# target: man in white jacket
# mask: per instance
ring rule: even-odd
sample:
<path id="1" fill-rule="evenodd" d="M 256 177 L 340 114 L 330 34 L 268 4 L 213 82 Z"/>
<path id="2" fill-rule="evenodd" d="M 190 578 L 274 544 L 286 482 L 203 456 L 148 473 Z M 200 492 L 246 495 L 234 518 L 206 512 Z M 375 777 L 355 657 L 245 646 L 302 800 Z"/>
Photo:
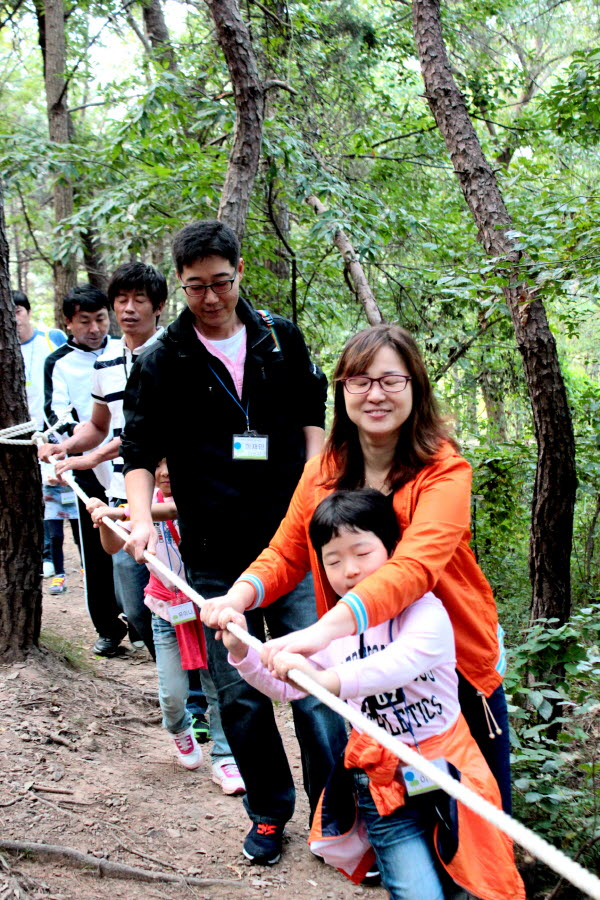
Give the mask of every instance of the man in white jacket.
<path id="1" fill-rule="evenodd" d="M 119 342 L 108 336 L 109 323 L 108 300 L 103 292 L 89 285 L 82 285 L 71 290 L 62 304 L 70 336 L 67 343 L 47 356 L 44 373 L 45 418 L 53 424 L 72 406 L 70 420 L 60 429 L 68 439 L 90 419 L 93 405 L 91 391 L 94 364 L 110 345 Z M 98 636 L 93 649 L 99 655 L 110 657 L 115 655 L 127 629 L 120 617 L 114 589 L 112 559 L 102 548 L 98 532 L 94 527 L 82 503 L 78 500 L 87 607 Z M 75 478 L 87 494 L 107 503 L 106 492 L 112 473 L 111 462 L 95 459 L 88 454 L 85 460 L 85 467 L 74 472 Z M 46 461 L 57 449 L 56 444 L 46 444 L 40 451 L 40 457 Z"/>

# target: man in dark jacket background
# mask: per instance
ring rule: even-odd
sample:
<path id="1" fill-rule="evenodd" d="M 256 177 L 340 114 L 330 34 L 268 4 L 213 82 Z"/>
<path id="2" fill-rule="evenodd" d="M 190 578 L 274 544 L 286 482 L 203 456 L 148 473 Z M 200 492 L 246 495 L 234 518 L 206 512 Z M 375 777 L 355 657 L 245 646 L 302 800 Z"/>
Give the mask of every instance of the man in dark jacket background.
<path id="1" fill-rule="evenodd" d="M 132 519 L 132 533 L 127 548 L 139 561 L 155 540 L 150 513 L 154 468 L 166 456 L 181 532 L 181 550 L 189 582 L 205 598 L 221 596 L 268 543 L 284 515 L 307 458 L 320 451 L 324 436 L 326 380 L 310 358 L 300 331 L 287 319 L 255 311 L 238 293 L 245 266 L 235 234 L 223 222 L 207 221 L 188 225 L 175 236 L 173 251 L 177 273 L 189 304 L 161 338 L 136 362 L 125 395 L 125 426 L 122 443 L 127 492 Z M 293 812 L 295 797 L 293 778 L 274 719 L 271 701 L 250 687 L 228 663 L 223 645 L 207 630 L 208 663 L 218 692 L 224 729 L 247 788 L 245 804 L 253 825 L 244 843 L 243 854 L 254 863 L 273 864 L 280 858 L 283 828 Z M 302 756 L 304 783 L 313 813 L 329 771 L 345 745 L 346 733 L 340 718 L 310 696 L 291 705 Z M 266 623 L 272 638 L 303 627 L 316 620 L 312 585 L 309 578 L 266 610 L 247 613 L 250 632 L 264 640 Z"/>

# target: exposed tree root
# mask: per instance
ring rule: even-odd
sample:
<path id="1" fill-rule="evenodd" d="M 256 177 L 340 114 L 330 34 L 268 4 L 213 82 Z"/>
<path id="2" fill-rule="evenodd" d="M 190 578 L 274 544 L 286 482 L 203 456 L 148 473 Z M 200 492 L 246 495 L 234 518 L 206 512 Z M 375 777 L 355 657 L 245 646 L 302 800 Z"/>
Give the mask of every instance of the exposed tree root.
<path id="1" fill-rule="evenodd" d="M 95 868 L 100 877 L 114 877 L 149 882 L 170 882 L 204 887 L 214 885 L 228 885 L 235 886 L 244 884 L 244 882 L 231 879 L 200 878 L 138 868 L 96 857 L 66 846 L 7 840 L 0 838 L 0 848 L 16 852 L 62 857 L 79 866 L 86 868 Z"/>

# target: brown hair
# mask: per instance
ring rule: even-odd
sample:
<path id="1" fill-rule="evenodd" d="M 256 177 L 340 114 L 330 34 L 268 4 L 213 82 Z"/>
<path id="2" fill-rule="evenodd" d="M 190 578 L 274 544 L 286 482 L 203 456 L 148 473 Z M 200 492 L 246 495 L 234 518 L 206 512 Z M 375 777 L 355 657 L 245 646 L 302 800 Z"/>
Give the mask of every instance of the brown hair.
<path id="1" fill-rule="evenodd" d="M 348 341 L 339 360 L 334 374 L 335 388 L 334 415 L 332 429 L 325 446 L 323 472 L 330 473 L 326 485 L 335 489 L 357 489 L 364 485 L 364 461 L 357 427 L 347 416 L 342 378 L 365 373 L 375 355 L 382 347 L 389 346 L 400 355 L 410 373 L 413 396 L 412 410 L 400 433 L 390 474 L 390 487 L 394 490 L 411 479 L 416 473 L 433 459 L 443 442 L 449 441 L 455 446 L 439 411 L 437 402 L 433 394 L 425 366 L 417 345 L 410 333 L 399 326 L 383 324 L 363 330 Z"/>

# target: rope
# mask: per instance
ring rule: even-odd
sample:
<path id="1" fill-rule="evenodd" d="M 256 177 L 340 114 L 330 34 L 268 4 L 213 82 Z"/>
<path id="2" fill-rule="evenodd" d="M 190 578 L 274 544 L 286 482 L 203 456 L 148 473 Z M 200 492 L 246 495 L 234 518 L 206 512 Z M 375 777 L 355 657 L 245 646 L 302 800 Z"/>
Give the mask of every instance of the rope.
<path id="1" fill-rule="evenodd" d="M 31 420 L 22 424 L 8 427 L 0 430 L 0 444 L 12 446 L 27 446 L 34 443 L 32 438 L 17 440 L 18 435 L 37 430 L 37 425 L 35 421 Z"/>
<path id="2" fill-rule="evenodd" d="M 395 739 L 372 721 L 325 689 L 305 673 L 297 669 L 291 669 L 288 674 L 299 687 L 313 695 L 356 727 L 376 740 L 406 764 L 412 766 L 435 783 L 448 794 L 497 827 L 514 841 L 594 900 L 600 900 L 600 879 L 545 840 L 437 767 L 407 745 Z M 144 559 L 148 564 L 174 584 L 200 608 L 205 601 L 191 586 L 148 551 L 144 551 Z M 227 627 L 230 632 L 245 644 L 259 652 L 264 644 L 234 623 L 229 623 Z M 68 471 L 61 476 L 85 503 L 89 503 L 89 498 Z M 106 516 L 101 521 L 125 541 L 131 534 L 115 521 Z"/>
<path id="3" fill-rule="evenodd" d="M 600 879 L 545 840 L 446 773 L 442 771 L 407 745 L 395 739 L 369 719 L 326 690 L 308 675 L 297 669 L 291 669 L 288 674 L 299 687 L 314 696 L 353 725 L 376 740 L 403 762 L 415 768 L 455 799 L 494 825 L 514 841 L 594 900 L 600 900 Z M 201 609 L 204 600 L 195 590 L 147 550 L 143 552 L 144 559 L 153 568 L 164 576 Z M 12 426 L 0 431 L 0 443 L 17 445 L 43 442 L 44 435 L 37 433 L 27 441 L 11 440 L 11 436 L 35 430 L 35 423 L 31 421 L 22 425 Z M 263 643 L 233 623 L 229 623 L 227 629 L 246 645 L 260 652 Z M 87 506 L 90 499 L 68 471 L 61 476 Z M 130 533 L 106 515 L 101 521 L 125 541 L 130 537 Z M 60 426 L 57 422 L 45 435 Z"/>
<path id="4" fill-rule="evenodd" d="M 58 429 L 69 419 L 72 408 L 70 405 L 68 408 L 56 423 L 43 432 L 37 431 L 37 423 L 33 420 L 21 424 L 10 426 L 0 430 L 0 445 L 21 446 L 39 445 L 46 442 L 48 437 L 52 434 L 56 434 Z M 29 432 L 34 432 L 30 438 L 24 439 L 17 439 L 17 436 Z"/>

